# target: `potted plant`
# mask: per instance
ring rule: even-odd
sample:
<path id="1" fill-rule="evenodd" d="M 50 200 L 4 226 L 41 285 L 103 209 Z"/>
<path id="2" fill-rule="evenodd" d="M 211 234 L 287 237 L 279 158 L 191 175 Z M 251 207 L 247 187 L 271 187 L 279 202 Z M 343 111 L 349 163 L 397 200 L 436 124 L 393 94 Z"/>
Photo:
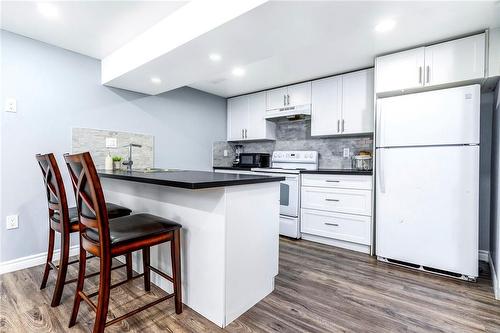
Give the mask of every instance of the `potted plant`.
<path id="1" fill-rule="evenodd" d="M 112 157 L 113 163 L 113 169 L 115 170 L 119 170 L 121 169 L 121 165 L 122 157 L 120 156 L 114 156 Z"/>

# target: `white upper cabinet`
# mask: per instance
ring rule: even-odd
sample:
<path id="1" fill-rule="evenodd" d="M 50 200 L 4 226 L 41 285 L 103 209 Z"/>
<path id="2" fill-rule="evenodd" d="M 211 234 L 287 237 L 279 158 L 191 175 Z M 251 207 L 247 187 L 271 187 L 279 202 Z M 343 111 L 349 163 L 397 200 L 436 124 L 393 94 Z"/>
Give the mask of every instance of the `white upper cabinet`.
<path id="1" fill-rule="evenodd" d="M 485 34 L 481 34 L 460 39 L 431 46 L 425 48 L 425 85 L 435 85 L 470 80 L 484 77 L 485 59 Z"/>
<path id="2" fill-rule="evenodd" d="M 341 126 L 342 134 L 352 134 L 373 132 L 374 116 L 374 69 L 370 69 L 347 74 L 342 76 L 342 121 Z"/>
<path id="3" fill-rule="evenodd" d="M 284 107 L 286 106 L 287 96 L 287 87 L 283 87 L 285 88 L 279 88 L 267 91 L 267 110 L 279 109 Z"/>
<path id="4" fill-rule="evenodd" d="M 275 140 L 275 124 L 269 121 L 264 118 L 266 111 L 266 93 L 262 92 L 249 95 L 246 95 L 228 99 L 227 104 L 227 125 L 228 141 L 263 140 Z"/>
<path id="5" fill-rule="evenodd" d="M 293 85 L 287 87 L 288 91 L 287 106 L 296 106 L 300 105 L 311 104 L 311 82 L 302 83 Z"/>
<path id="6" fill-rule="evenodd" d="M 425 54 L 424 47 L 388 55 L 376 58 L 376 67 L 377 71 L 376 82 L 376 86 L 377 92 L 381 92 L 423 87 L 424 64 Z"/>
<path id="7" fill-rule="evenodd" d="M 275 89 L 267 91 L 267 110 L 274 110 L 288 107 L 292 107 L 300 105 L 311 104 L 311 82 L 306 82 L 302 83 L 280 88 Z"/>
<path id="8" fill-rule="evenodd" d="M 249 119 L 249 100 L 247 96 L 242 96 L 233 98 L 227 100 L 227 111 L 228 141 L 241 140 L 245 139 L 245 133 L 244 131 L 247 126 Z"/>
<path id="9" fill-rule="evenodd" d="M 312 82 L 312 101 L 311 124 L 311 136 L 321 136 L 347 134 L 360 134 L 373 132 L 373 69 L 370 69 L 318 80 Z"/>
<path id="10" fill-rule="evenodd" d="M 311 135 L 314 136 L 331 135 L 340 134 L 340 123 L 342 104 L 342 76 L 336 76 L 314 81 L 312 83 L 312 98 L 311 121 Z"/>
<path id="11" fill-rule="evenodd" d="M 484 78 L 485 74 L 485 33 L 441 43 L 426 47 L 422 47 L 376 58 L 376 82 L 375 87 L 377 93 L 396 91 L 456 83 Z"/>

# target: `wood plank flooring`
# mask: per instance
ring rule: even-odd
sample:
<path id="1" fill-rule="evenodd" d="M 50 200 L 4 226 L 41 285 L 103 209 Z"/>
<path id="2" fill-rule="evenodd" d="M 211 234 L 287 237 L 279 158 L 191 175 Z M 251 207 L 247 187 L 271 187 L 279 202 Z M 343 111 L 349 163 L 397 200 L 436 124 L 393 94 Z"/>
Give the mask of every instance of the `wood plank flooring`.
<path id="1" fill-rule="evenodd" d="M 500 301 L 494 300 L 487 264 L 481 264 L 481 276 L 475 284 L 415 271 L 379 262 L 369 256 L 350 251 L 309 242 L 280 239 L 280 272 L 277 278 L 275 291 L 223 330 L 188 308 L 180 315 L 175 314 L 172 299 L 108 328 L 106 332 L 297 332 L 450 332 L 500 332 Z M 1 307 L 0 312 L 0 332 L 91 332 L 94 314 L 82 301 L 77 325 L 71 329 L 67 327 L 73 299 L 74 283 L 65 287 L 61 306 L 51 309 L 50 302 L 54 285 L 54 273 L 50 276 L 47 289 L 39 291 L 43 265 L 0 276 Z M 152 288 L 152 293 L 144 293 L 142 279 L 137 280 L 111 291 L 110 318 L 123 314 L 142 302 L 147 302 L 164 293 L 158 288 Z M 96 290 L 98 277 L 86 280 L 85 290 Z M 114 282 L 125 278 L 125 270 L 121 269 L 113 272 Z M 98 270 L 97 259 L 90 259 L 88 272 Z M 76 264 L 69 269 L 69 278 L 76 275 Z"/>

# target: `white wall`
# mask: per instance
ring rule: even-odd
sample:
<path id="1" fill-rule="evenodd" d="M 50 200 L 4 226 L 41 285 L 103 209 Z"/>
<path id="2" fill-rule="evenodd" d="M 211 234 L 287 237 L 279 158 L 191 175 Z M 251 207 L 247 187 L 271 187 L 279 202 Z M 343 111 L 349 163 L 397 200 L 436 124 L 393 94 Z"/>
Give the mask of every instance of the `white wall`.
<path id="1" fill-rule="evenodd" d="M 1 142 L 0 255 L 1 262 L 47 251 L 47 208 L 41 174 L 34 157 L 36 153 L 54 152 L 57 156 L 64 176 L 66 177 L 66 170 L 63 165 L 62 154 L 71 150 L 71 127 L 84 127 L 152 134 L 155 138 L 155 166 L 191 169 L 210 170 L 212 165 L 212 142 L 225 139 L 226 132 L 226 108 L 225 99 L 190 88 L 183 88 L 156 96 L 149 96 L 107 87 L 100 85 L 100 64 L 98 60 L 7 32 L 1 31 L 1 63 L 2 107 L 6 97 L 17 98 L 18 113 L 1 113 Z M 5 231 L 5 215 L 19 214 L 19 229 Z M 71 188 L 66 180 L 69 201 L 74 202 Z"/>
<path id="2" fill-rule="evenodd" d="M 495 94 L 495 106 L 493 114 L 492 152 L 491 181 L 491 211 L 490 234 L 490 250 L 491 262 L 493 270 L 496 274 L 496 280 L 494 280 L 495 291 L 498 299 L 500 299 L 500 83 L 497 83 Z"/>

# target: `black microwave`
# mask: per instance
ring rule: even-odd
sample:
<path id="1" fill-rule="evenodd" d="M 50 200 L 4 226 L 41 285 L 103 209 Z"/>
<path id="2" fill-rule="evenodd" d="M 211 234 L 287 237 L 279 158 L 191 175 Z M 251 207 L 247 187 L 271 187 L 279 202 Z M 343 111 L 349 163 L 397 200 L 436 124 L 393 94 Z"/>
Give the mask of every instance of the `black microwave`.
<path id="1" fill-rule="evenodd" d="M 241 167 L 256 167 L 265 168 L 270 166 L 270 154 L 264 153 L 241 153 L 239 157 L 239 162 L 238 166 Z"/>

